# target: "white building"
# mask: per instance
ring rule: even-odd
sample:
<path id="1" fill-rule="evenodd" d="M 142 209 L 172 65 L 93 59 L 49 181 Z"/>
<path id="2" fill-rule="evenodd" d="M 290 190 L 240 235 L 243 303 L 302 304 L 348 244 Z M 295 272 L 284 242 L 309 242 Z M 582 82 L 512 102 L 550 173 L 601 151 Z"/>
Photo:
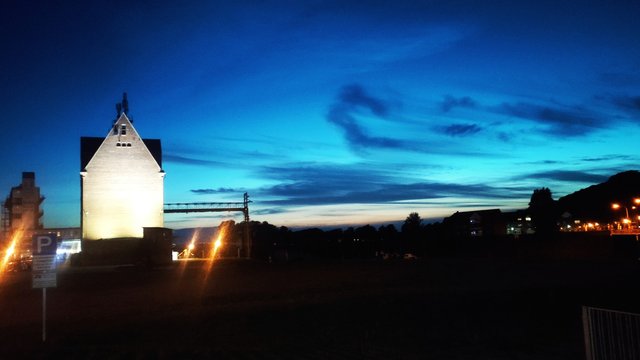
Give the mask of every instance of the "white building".
<path id="1" fill-rule="evenodd" d="M 159 139 L 142 139 L 127 116 L 128 108 L 125 93 L 122 104 L 118 104 L 118 118 L 105 138 L 81 137 L 81 218 L 82 240 L 91 240 L 134 237 L 143 238 L 143 227 L 163 227 L 163 189 L 165 173 L 162 169 L 162 161 L 161 144 Z"/>

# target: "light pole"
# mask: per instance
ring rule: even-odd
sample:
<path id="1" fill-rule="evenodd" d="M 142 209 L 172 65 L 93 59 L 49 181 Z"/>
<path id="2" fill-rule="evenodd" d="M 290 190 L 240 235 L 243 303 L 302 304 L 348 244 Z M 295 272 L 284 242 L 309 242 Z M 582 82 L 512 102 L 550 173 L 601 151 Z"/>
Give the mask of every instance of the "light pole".
<path id="1" fill-rule="evenodd" d="M 613 203 L 611 206 L 613 210 L 617 210 L 621 208 L 622 207 L 624 207 L 626 217 L 622 220 L 623 224 L 626 224 L 629 229 L 631 222 L 629 215 L 629 210 L 627 206 L 623 206 L 618 203 Z M 640 205 L 640 198 L 634 198 L 632 201 L 633 204 L 636 204 L 631 206 L 632 211 L 633 210 L 637 209 L 635 205 Z"/>

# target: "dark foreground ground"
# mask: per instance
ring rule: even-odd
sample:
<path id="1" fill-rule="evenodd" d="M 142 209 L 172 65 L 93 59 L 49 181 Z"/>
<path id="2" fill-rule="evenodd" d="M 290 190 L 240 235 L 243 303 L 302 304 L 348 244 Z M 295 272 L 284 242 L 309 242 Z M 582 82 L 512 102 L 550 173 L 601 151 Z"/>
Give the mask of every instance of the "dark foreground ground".
<path id="1" fill-rule="evenodd" d="M 42 290 L 31 288 L 31 273 L 5 273 L 0 283 L 0 358 L 173 359 L 177 358 L 290 359 L 584 359 L 581 306 L 588 305 L 638 312 L 640 304 L 640 269 L 637 264 L 574 262 L 561 263 L 525 264 L 502 260 L 437 259 L 413 261 L 269 264 L 238 260 L 224 260 L 211 264 L 205 261 L 181 261 L 169 267 L 147 270 L 130 267 L 108 267 L 60 270 L 57 288 L 47 289 L 47 342 L 42 344 Z"/>

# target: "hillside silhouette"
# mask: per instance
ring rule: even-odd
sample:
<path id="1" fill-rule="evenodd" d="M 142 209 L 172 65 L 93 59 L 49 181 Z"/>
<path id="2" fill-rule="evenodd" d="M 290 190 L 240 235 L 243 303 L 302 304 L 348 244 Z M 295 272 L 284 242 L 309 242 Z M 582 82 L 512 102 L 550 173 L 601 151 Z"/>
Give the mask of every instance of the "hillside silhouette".
<path id="1" fill-rule="evenodd" d="M 619 173 L 610 177 L 606 182 L 599 184 L 590 186 L 560 198 L 558 201 L 558 207 L 562 213 L 567 212 L 574 218 L 592 221 L 596 221 L 609 222 L 615 219 L 625 216 L 624 205 L 628 208 L 630 217 L 638 213 L 632 207 L 634 198 L 640 197 L 640 171 L 632 170 Z M 614 211 L 611 206 L 614 203 L 618 203 L 622 206 L 621 210 Z"/>

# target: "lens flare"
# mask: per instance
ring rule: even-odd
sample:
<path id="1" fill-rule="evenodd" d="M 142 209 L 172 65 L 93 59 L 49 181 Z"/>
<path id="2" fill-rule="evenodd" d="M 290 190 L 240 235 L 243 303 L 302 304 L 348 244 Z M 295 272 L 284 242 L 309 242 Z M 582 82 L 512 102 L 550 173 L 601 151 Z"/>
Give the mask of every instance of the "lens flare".
<path id="1" fill-rule="evenodd" d="M 191 258 L 193 254 L 193 250 L 195 249 L 197 240 L 199 235 L 199 229 L 195 229 L 197 230 L 194 232 L 190 241 L 186 248 L 178 255 L 178 257 L 183 259 L 187 259 Z"/>
<path id="2" fill-rule="evenodd" d="M 222 243 L 220 237 L 218 237 L 214 243 L 213 248 L 212 257 L 215 258 L 219 248 L 221 247 Z"/>
<path id="3" fill-rule="evenodd" d="M 19 245 L 19 240 L 22 238 L 23 232 L 22 230 L 16 230 L 12 236 L 8 246 L 5 251 L 2 262 L 0 265 L 0 271 L 4 272 L 7 268 L 10 261 L 13 257 L 16 252 L 16 249 Z"/>
<path id="4" fill-rule="evenodd" d="M 202 286 L 202 292 L 205 289 L 209 281 L 209 276 L 212 272 L 214 261 L 215 263 L 216 258 L 220 258 L 220 251 L 224 246 L 224 242 L 228 231 L 233 221 L 222 221 L 218 227 L 216 234 L 212 239 L 210 253 L 210 255 L 203 270 L 205 270 Z"/>

